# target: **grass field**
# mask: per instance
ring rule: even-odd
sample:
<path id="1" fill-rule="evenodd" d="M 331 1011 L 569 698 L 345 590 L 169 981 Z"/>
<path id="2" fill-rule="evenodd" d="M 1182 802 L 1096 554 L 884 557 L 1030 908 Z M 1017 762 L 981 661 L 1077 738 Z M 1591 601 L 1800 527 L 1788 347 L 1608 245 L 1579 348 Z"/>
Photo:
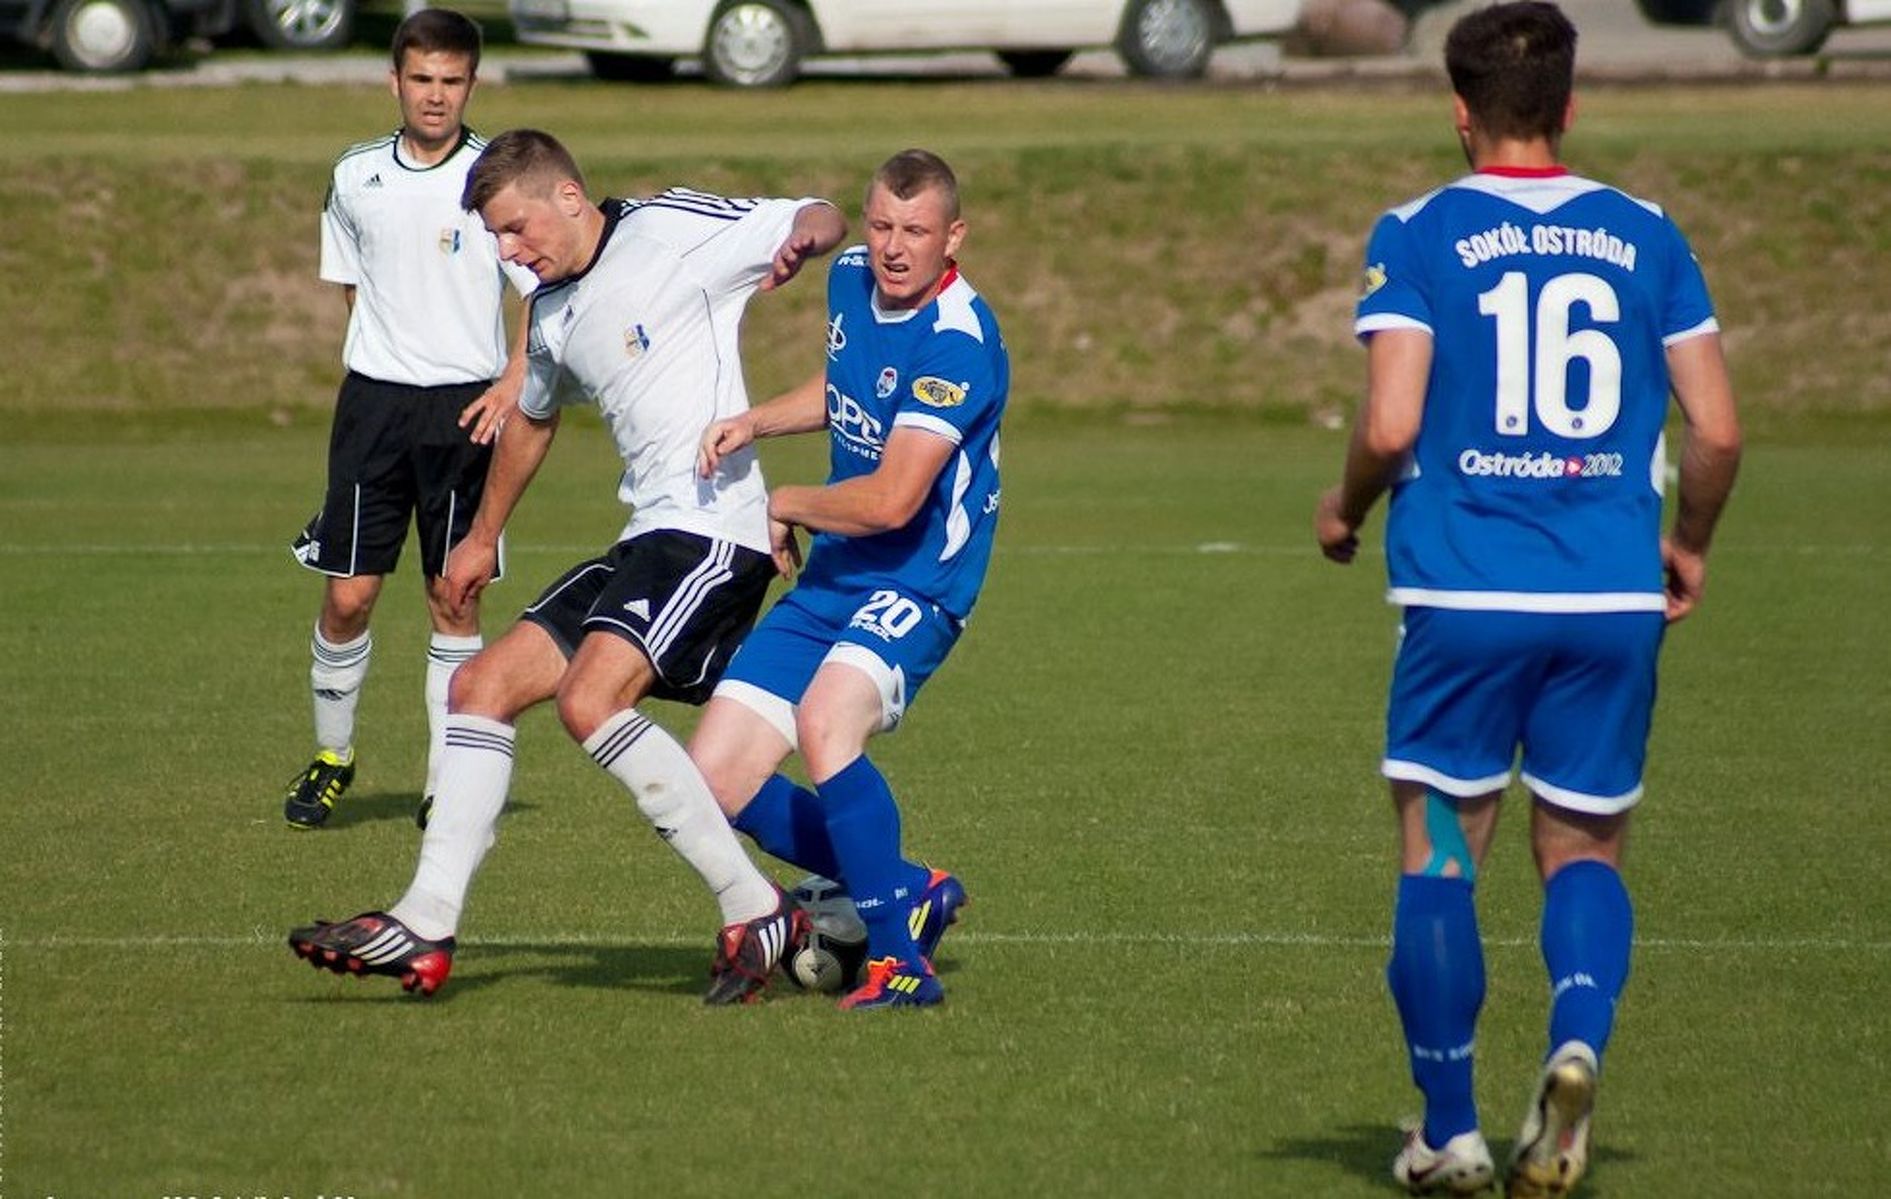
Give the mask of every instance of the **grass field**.
<path id="1" fill-rule="evenodd" d="M 1310 547 L 1310 503 L 1337 470 L 1342 436 L 1318 426 L 1360 377 L 1343 325 L 1358 241 L 1373 213 L 1452 166 L 1435 100 L 1150 89 L 821 86 L 761 105 L 697 89 L 511 88 L 481 96 L 493 127 L 532 119 L 565 130 L 615 180 L 838 189 L 945 110 L 944 148 L 980 173 L 991 211 L 971 269 L 997 301 L 1019 369 L 999 554 L 973 628 L 901 732 L 875 750 L 906 805 L 909 846 L 966 879 L 974 904 L 941 953 L 949 1004 L 908 1018 L 859 1019 L 792 993 L 740 1012 L 699 1006 L 714 908 L 544 712 L 524 722 L 512 809 L 473 896 L 454 980 L 433 1003 L 309 971 L 281 943 L 291 924 L 391 901 L 410 877 L 423 752 L 421 624 L 412 569 L 391 581 L 363 707 L 362 776 L 329 830 L 297 835 L 281 825 L 278 788 L 307 755 L 306 639 L 318 589 L 281 548 L 317 498 L 340 305 L 314 287 L 310 198 L 335 147 L 387 121 L 385 96 L 342 90 L 0 98 L 0 260 L 23 285 L 0 297 L 15 370 L 0 415 L 0 1197 L 791 1195 L 1384 1195 L 1397 1118 L 1416 1109 L 1381 976 L 1393 883 L 1393 833 L 1374 768 L 1394 626 L 1375 554 L 1341 572 Z M 1875 91 L 1823 89 L 1599 95 L 1584 152 L 1684 207 L 1721 301 L 1757 436 L 1716 553 L 1706 607 L 1669 640 L 1648 788 L 1630 854 L 1641 939 L 1599 1114 L 1593 1197 L 1873 1194 L 1891 1169 L 1891 884 L 1878 793 L 1891 769 L 1891 429 L 1885 418 L 1887 113 Z M 1534 950 L 1535 886 L 1515 814 L 1479 887 L 1491 966 L 1478 1091 L 1495 1149 L 1508 1148 L 1541 1047 L 1545 982 Z M 593 421 L 566 433 L 513 528 L 513 577 L 492 594 L 492 621 L 617 531 L 613 454 Z M 750 359 L 758 391 L 804 372 L 807 296 L 758 305 Z M 769 447 L 777 480 L 819 471 L 807 447 Z"/>

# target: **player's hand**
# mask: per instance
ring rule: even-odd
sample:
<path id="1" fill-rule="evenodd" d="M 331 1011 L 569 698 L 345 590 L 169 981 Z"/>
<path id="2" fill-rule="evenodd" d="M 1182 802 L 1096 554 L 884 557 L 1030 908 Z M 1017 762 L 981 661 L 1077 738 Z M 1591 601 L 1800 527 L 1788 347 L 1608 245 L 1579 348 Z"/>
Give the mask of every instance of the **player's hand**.
<path id="1" fill-rule="evenodd" d="M 785 580 L 792 580 L 802 564 L 802 555 L 794 525 L 770 516 L 769 523 L 771 554 L 779 575 Z"/>
<path id="2" fill-rule="evenodd" d="M 1668 538 L 1663 538 L 1661 548 L 1665 574 L 1666 618 L 1670 623 L 1683 619 L 1697 606 L 1703 592 L 1706 571 L 1704 554 L 1678 547 Z"/>
<path id="3" fill-rule="evenodd" d="M 516 411 L 520 388 L 516 385 L 501 379 L 464 408 L 460 414 L 457 424 L 464 429 L 469 428 L 469 438 L 475 445 L 486 445 L 496 440 L 510 416 Z"/>
<path id="4" fill-rule="evenodd" d="M 797 231 L 790 234 L 777 250 L 772 261 L 770 275 L 759 284 L 760 291 L 770 291 L 785 284 L 794 278 L 807 258 L 819 252 L 819 243 L 811 234 Z"/>
<path id="5" fill-rule="evenodd" d="M 497 544 L 469 534 L 449 552 L 443 579 L 446 602 L 455 618 L 467 616 L 472 605 L 490 582 L 497 563 Z"/>
<path id="6" fill-rule="evenodd" d="M 1329 560 L 1342 564 L 1350 564 L 1358 551 L 1357 529 L 1340 514 L 1341 488 L 1336 486 L 1324 493 L 1318 502 L 1314 516 L 1314 533 L 1323 553 Z"/>
<path id="7" fill-rule="evenodd" d="M 745 415 L 716 421 L 707 429 L 700 442 L 696 469 L 700 478 L 708 479 L 712 476 L 724 457 L 741 449 L 754 441 L 753 427 Z"/>

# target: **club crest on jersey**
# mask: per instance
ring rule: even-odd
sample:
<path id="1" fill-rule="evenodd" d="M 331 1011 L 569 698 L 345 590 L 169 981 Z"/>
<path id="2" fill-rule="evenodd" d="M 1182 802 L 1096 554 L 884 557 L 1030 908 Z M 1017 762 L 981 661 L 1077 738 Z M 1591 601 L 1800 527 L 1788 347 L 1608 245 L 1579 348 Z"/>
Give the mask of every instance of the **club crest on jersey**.
<path id="1" fill-rule="evenodd" d="M 876 384 L 876 396 L 881 399 L 887 399 L 898 387 L 898 373 L 893 367 L 886 367 L 881 371 Z"/>
<path id="2" fill-rule="evenodd" d="M 458 228 L 441 229 L 439 240 L 439 249 L 443 254 L 452 255 L 459 253 L 462 242 L 462 231 Z"/>
<path id="3" fill-rule="evenodd" d="M 1383 287 L 1388 282 L 1388 273 L 1382 263 L 1374 263 L 1367 266 L 1364 271 L 1363 280 L 1362 298 L 1370 297 Z"/>
<path id="4" fill-rule="evenodd" d="M 843 313 L 834 313 L 831 317 L 827 327 L 827 354 L 830 359 L 836 359 L 845 348 L 847 343 L 847 339 L 842 327 Z"/>
<path id="5" fill-rule="evenodd" d="M 639 323 L 628 327 L 624 333 L 624 343 L 626 356 L 633 361 L 639 359 L 650 347 L 650 339 L 643 325 Z"/>
<path id="6" fill-rule="evenodd" d="M 922 376 L 912 383 L 913 398 L 930 407 L 947 408 L 959 406 L 964 402 L 970 385 L 953 383 L 937 376 Z"/>

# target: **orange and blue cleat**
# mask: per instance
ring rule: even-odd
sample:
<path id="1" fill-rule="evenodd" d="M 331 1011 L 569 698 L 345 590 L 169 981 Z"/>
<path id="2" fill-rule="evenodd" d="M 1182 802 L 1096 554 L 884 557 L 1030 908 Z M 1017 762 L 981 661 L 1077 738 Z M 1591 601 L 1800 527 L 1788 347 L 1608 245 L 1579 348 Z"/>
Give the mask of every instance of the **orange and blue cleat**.
<path id="1" fill-rule="evenodd" d="M 926 888 L 909 913 L 909 932 L 920 954 L 930 963 L 948 926 L 957 922 L 959 910 L 969 902 L 965 889 L 956 877 L 942 870 L 932 869 Z"/>
<path id="2" fill-rule="evenodd" d="M 866 983 L 840 1000 L 839 1007 L 844 1010 L 872 1010 L 902 1007 L 926 1007 L 942 1003 L 945 997 L 943 988 L 923 958 L 916 967 L 892 957 L 869 960 L 866 967 Z"/>

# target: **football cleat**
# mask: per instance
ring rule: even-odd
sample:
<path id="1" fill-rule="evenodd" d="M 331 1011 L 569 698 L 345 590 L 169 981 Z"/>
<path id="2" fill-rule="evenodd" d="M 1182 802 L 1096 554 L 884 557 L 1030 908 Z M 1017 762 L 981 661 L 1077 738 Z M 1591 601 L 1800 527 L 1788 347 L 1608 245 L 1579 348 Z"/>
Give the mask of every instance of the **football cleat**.
<path id="1" fill-rule="evenodd" d="M 868 961 L 866 983 L 838 1001 L 842 1010 L 873 1010 L 903 1007 L 925 1007 L 942 1003 L 945 997 L 943 988 L 934 975 L 930 965 L 922 958 L 917 968 L 891 956 Z"/>
<path id="2" fill-rule="evenodd" d="M 284 802 L 284 817 L 291 827 L 304 830 L 320 827 L 325 822 L 336 803 L 352 782 L 356 773 L 352 750 L 345 758 L 325 748 L 288 786 Z"/>
<path id="3" fill-rule="evenodd" d="M 710 968 L 711 984 L 704 996 L 705 1005 L 747 1004 L 761 1001 L 776 966 L 787 962 L 808 940 L 809 918 L 806 912 L 777 887 L 778 902 L 774 911 L 752 920 L 725 926 L 718 935 L 715 958 Z"/>
<path id="4" fill-rule="evenodd" d="M 1592 1113 L 1596 1096 L 1598 1065 L 1594 1052 L 1587 1044 L 1572 1040 L 1557 1048 L 1544 1067 L 1510 1162 L 1506 1193 L 1514 1199 L 1531 1199 L 1568 1195 L 1586 1170 Z"/>
<path id="5" fill-rule="evenodd" d="M 1450 1138 L 1440 1149 L 1432 1149 L 1424 1140 L 1422 1125 L 1407 1128 L 1405 1145 L 1395 1159 L 1392 1168 L 1395 1179 L 1412 1195 L 1467 1195 L 1479 1193 L 1493 1186 L 1495 1174 L 1493 1160 L 1481 1132 L 1475 1129 Z"/>
<path id="6" fill-rule="evenodd" d="M 965 889 L 956 877 L 942 870 L 932 869 L 925 889 L 911 910 L 909 917 L 909 931 L 920 954 L 930 963 L 947 928 L 957 921 L 959 911 L 968 901 Z"/>
<path id="7" fill-rule="evenodd" d="M 421 939 L 397 919 L 384 912 L 370 910 L 338 924 L 324 921 L 291 931 L 289 943 L 294 952 L 315 967 L 339 974 L 359 976 L 373 974 L 398 978 L 404 990 L 431 997 L 449 977 L 456 941 L 451 936 L 437 942 Z"/>

